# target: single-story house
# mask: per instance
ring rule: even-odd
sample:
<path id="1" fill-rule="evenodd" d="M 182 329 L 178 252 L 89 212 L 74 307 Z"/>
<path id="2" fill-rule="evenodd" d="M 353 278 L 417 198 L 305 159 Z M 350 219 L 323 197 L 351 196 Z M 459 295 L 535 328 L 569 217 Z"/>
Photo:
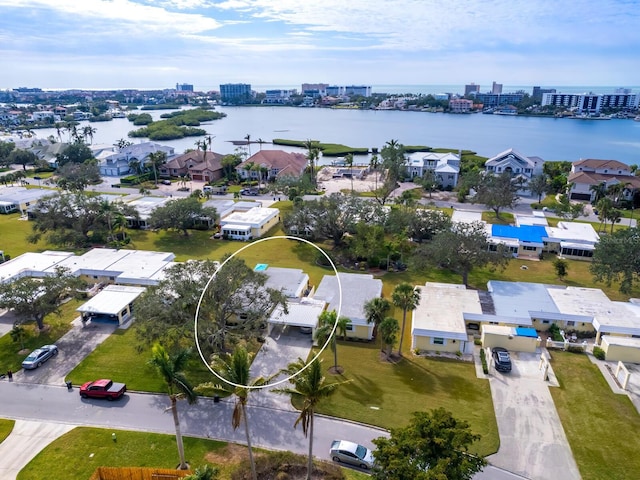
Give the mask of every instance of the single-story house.
<path id="1" fill-rule="evenodd" d="M 127 226 L 130 228 L 138 228 L 145 229 L 149 227 L 147 222 L 153 211 L 157 208 L 164 205 L 173 199 L 170 197 L 163 197 L 143 196 L 126 203 L 130 206 L 135 208 L 139 214 L 139 218 L 131 217 L 126 217 L 127 221 Z"/>
<path id="2" fill-rule="evenodd" d="M 82 321 L 103 322 L 115 323 L 122 325 L 132 318 L 133 312 L 133 303 L 146 289 L 141 287 L 114 285 L 109 285 L 85 303 L 76 309 L 81 315 Z"/>
<path id="3" fill-rule="evenodd" d="M 0 282 L 6 283 L 24 277 L 32 277 L 41 278 L 48 275 L 49 271 L 53 272 L 56 266 L 60 264 L 66 258 L 75 256 L 72 252 L 56 251 L 45 251 L 40 253 L 32 252 L 27 252 L 0 264 Z"/>
<path id="4" fill-rule="evenodd" d="M 473 346 L 473 342 L 469 340 L 465 323 L 465 314 L 483 315 L 482 308 L 477 291 L 467 289 L 464 285 L 427 282 L 422 289 L 419 305 L 411 312 L 411 350 L 416 351 L 429 351 L 471 353 Z"/>
<path id="5" fill-rule="evenodd" d="M 312 298 L 324 301 L 328 304 L 328 311 L 335 310 L 340 316 L 350 318 L 350 323 L 347 330 L 347 337 L 357 339 L 372 340 L 374 325 L 367 323 L 364 305 L 370 300 L 382 295 L 382 281 L 373 277 L 374 275 L 350 273 L 339 273 L 337 277 L 333 275 L 325 275 L 322 279 Z"/>
<path id="6" fill-rule="evenodd" d="M 258 264 L 254 270 L 263 272 L 268 278 L 264 287 L 278 289 L 287 297 L 291 299 L 302 298 L 309 291 L 309 275 L 300 269 L 286 268 L 267 266 L 263 268 L 264 264 Z"/>
<path id="7" fill-rule="evenodd" d="M 224 238 L 239 240 L 250 240 L 261 237 L 280 221 L 280 213 L 278 209 L 274 208 L 269 208 L 255 207 L 245 212 L 234 212 L 220 220 L 221 232 Z"/>
<path id="8" fill-rule="evenodd" d="M 24 187 L 12 186 L 7 186 L 3 187 L 0 187 L 0 202 L 3 202 L 6 210 L 12 210 L 5 213 L 18 210 L 25 214 L 29 208 L 37 203 L 40 199 L 52 196 L 58 193 L 57 191 L 46 189 L 28 189 Z M 9 205 L 14 205 L 13 211 Z"/>

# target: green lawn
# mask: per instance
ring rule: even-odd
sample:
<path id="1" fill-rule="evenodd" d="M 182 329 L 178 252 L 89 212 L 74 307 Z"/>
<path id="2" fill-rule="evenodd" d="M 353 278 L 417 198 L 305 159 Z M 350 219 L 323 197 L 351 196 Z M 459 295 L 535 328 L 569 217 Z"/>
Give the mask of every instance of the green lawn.
<path id="1" fill-rule="evenodd" d="M 25 350 L 30 351 L 43 345 L 55 343 L 61 336 L 71 329 L 71 323 L 78 315 L 75 309 L 82 303 L 77 300 L 72 300 L 62 305 L 60 317 L 52 313 L 45 317 L 45 323 L 50 328 L 40 333 L 34 324 L 26 324 L 25 327 L 26 332 L 24 342 Z M 0 337 L 0 364 L 4 372 L 10 369 L 15 372 L 22 368 L 21 364 L 27 353 L 20 353 L 21 347 L 20 342 L 14 342 L 9 334 Z"/>
<path id="2" fill-rule="evenodd" d="M 599 370 L 586 356 L 562 352 L 553 352 L 551 364 L 560 383 L 560 388 L 551 388 L 550 390 L 581 474 L 584 480 L 636 480 L 640 475 L 640 458 L 637 454 L 640 450 L 640 416 L 627 396 L 614 394 Z"/>
<path id="3" fill-rule="evenodd" d="M 415 357 L 405 348 L 405 358 L 395 365 L 379 360 L 379 345 L 372 343 L 338 342 L 338 363 L 346 369 L 343 375 L 332 377 L 338 380 L 349 380 L 350 383 L 340 386 L 335 395 L 320 404 L 318 412 L 387 428 L 403 426 L 407 424 L 413 411 L 443 407 L 452 412 L 455 417 L 469 422 L 473 431 L 483 437 L 473 447 L 474 452 L 485 456 L 498 450 L 499 440 L 489 383 L 476 377 L 475 369 L 472 363 L 446 359 Z M 322 353 L 323 366 L 328 369 L 333 363 L 333 353 L 328 349 Z"/>
<path id="4" fill-rule="evenodd" d="M 13 429 L 15 424 L 15 420 L 3 419 L 0 418 L 0 444 L 9 436 Z"/>
<path id="5" fill-rule="evenodd" d="M 109 466 L 118 467 L 122 466 L 141 467 L 174 468 L 178 462 L 178 457 L 175 436 L 171 435 L 96 428 L 78 427 L 52 442 L 31 461 L 17 476 L 18 480 L 41 480 L 47 478 L 73 480 L 87 480 L 98 466 Z M 206 439 L 183 437 L 186 457 L 192 468 L 198 467 L 211 462 L 211 456 L 224 459 L 227 443 Z M 219 480 L 229 480 L 236 464 L 217 463 L 220 473 Z M 346 480 L 365 480 L 368 475 L 343 468 Z M 117 440 L 114 442 L 110 436 L 115 432 Z"/>
<path id="6" fill-rule="evenodd" d="M 147 363 L 151 356 L 151 348 L 138 349 L 138 342 L 136 338 L 134 328 L 124 330 L 117 330 L 70 372 L 66 379 L 77 385 L 90 380 L 108 377 L 127 384 L 128 390 L 166 393 L 166 386 L 154 368 Z M 188 369 L 188 377 L 194 385 L 215 380 L 214 376 L 208 371 L 195 352 Z"/>
<path id="7" fill-rule="evenodd" d="M 514 225 L 515 221 L 514 215 L 508 212 L 500 212 L 500 216 L 496 218 L 495 212 L 491 211 L 483 211 L 482 214 L 482 220 L 489 224 L 510 225 Z"/>

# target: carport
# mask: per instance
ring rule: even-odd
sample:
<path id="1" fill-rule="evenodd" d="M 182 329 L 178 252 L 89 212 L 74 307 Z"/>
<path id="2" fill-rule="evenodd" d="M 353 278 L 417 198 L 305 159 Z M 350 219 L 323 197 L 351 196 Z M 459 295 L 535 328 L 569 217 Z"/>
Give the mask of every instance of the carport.
<path id="1" fill-rule="evenodd" d="M 309 328 L 314 332 L 317 327 L 318 318 L 325 308 L 326 302 L 309 298 L 304 298 L 298 302 L 289 301 L 287 307 L 288 313 L 285 312 L 282 306 L 277 306 L 268 320 L 269 325 L 267 333 L 271 334 L 275 326 L 281 326 L 283 331 L 289 326 Z"/>
<path id="2" fill-rule="evenodd" d="M 109 285 L 84 304 L 77 308 L 77 311 L 81 313 L 82 321 L 114 323 L 121 325 L 127 322 L 133 314 L 133 302 L 145 291 L 145 287 L 139 287 L 116 285 Z"/>

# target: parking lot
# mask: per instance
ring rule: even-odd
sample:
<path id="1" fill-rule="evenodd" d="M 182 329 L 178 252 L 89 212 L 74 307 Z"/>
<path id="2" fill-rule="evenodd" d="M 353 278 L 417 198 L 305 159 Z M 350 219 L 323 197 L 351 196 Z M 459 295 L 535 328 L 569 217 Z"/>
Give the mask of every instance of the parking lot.
<path id="1" fill-rule="evenodd" d="M 491 361 L 489 380 L 500 437 L 500 447 L 497 453 L 487 458 L 491 464 L 534 480 L 546 480 L 552 478 L 561 478 L 565 480 L 577 480 L 581 478 L 549 390 L 554 383 L 555 377 L 550 371 L 550 381 L 543 380 L 540 368 L 540 353 L 511 352 L 512 372 L 504 373 L 496 371 Z"/>

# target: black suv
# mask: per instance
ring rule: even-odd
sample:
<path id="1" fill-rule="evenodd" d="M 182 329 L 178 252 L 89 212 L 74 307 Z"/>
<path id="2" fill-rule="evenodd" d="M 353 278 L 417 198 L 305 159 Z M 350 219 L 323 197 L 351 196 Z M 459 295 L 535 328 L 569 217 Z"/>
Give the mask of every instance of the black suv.
<path id="1" fill-rule="evenodd" d="M 495 366 L 495 370 L 503 372 L 510 372 L 512 369 L 512 364 L 509 353 L 505 348 L 499 347 L 494 347 L 492 350 L 492 356 L 494 360 Z"/>

